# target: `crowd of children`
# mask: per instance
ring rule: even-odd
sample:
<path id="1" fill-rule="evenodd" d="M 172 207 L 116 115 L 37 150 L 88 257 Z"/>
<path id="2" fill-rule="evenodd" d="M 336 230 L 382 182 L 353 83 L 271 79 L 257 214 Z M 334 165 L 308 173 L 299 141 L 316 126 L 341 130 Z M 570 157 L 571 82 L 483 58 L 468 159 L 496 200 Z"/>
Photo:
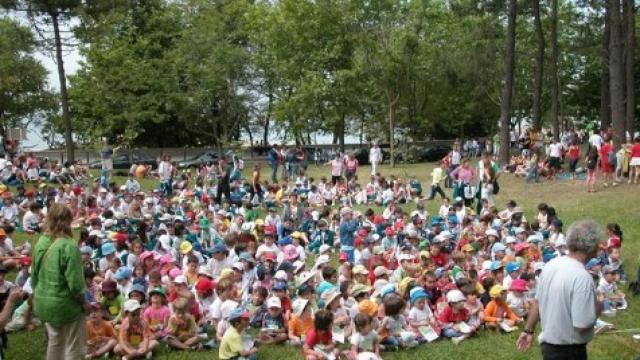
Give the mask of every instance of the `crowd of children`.
<path id="1" fill-rule="evenodd" d="M 553 207 L 540 203 L 535 218 L 528 221 L 514 200 L 499 210 L 494 203 L 495 164 L 483 156 L 478 175 L 464 160 L 456 171 L 453 201 L 439 187 L 446 178 L 447 163 L 436 167 L 428 197 L 422 194 L 422 185 L 413 178 L 406 183 L 374 174 L 363 188 L 353 175 L 347 183 L 339 176 L 316 183 L 301 171 L 292 188 L 284 184 L 275 191 L 265 191 L 262 198 L 245 194 L 237 202 L 232 196 L 216 204 L 213 191 L 205 185 L 206 175 L 193 186 L 181 185 L 170 197 L 163 191 L 142 192 L 133 177 L 123 186 L 44 186 L 12 193 L 4 189 L 0 235 L 0 295 L 19 285 L 30 293 L 30 245 L 14 247 L 10 237 L 15 229 L 36 234 L 46 226 L 40 220 L 51 202 L 65 203 L 74 211 L 74 224 L 80 231 L 79 248 L 83 259 L 87 300 L 93 305 L 87 321 L 87 359 L 114 354 L 124 359 L 151 358 L 158 346 L 167 346 L 177 351 L 217 349 L 220 359 L 255 358 L 261 344 L 279 344 L 297 347 L 304 359 L 380 359 L 380 353 L 450 339 L 455 345 L 481 331 L 511 332 L 521 325 L 536 294 L 536 279 L 548 261 L 568 253 L 561 219 Z M 622 231 L 617 224 L 608 224 L 608 239 L 586 268 L 591 271 L 607 315 L 628 306 L 617 284 L 627 280 L 621 262 Z M 32 305 L 28 299 L 19 306 L 5 330 L 32 329 L 39 325 L 30 310 Z M 475 210 L 465 193 L 465 179 L 479 178 L 482 196 Z M 422 202 L 438 192 L 443 202 L 437 214 L 428 214 Z M 15 284 L 3 278 L 8 268 L 19 269 Z M 353 205 L 382 205 L 357 212 Z"/>

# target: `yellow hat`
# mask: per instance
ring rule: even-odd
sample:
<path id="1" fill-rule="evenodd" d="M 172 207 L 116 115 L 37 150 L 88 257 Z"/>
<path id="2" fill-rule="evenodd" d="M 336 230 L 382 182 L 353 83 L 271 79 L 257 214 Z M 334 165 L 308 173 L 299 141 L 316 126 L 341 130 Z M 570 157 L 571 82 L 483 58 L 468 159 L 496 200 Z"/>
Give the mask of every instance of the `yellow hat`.
<path id="1" fill-rule="evenodd" d="M 256 219 L 254 223 L 256 227 L 257 226 L 263 226 L 264 224 L 264 220 L 262 219 Z"/>
<path id="2" fill-rule="evenodd" d="M 43 189 L 47 187 L 47 184 L 45 183 L 41 183 L 39 186 L 40 189 Z"/>
<path id="3" fill-rule="evenodd" d="M 422 258 L 429 259 L 431 256 L 430 252 L 426 250 L 424 250 L 419 253 L 421 259 Z"/>
<path id="4" fill-rule="evenodd" d="M 368 299 L 365 299 L 358 303 L 358 311 L 366 314 L 373 317 L 377 314 L 378 306 L 372 301 Z"/>
<path id="5" fill-rule="evenodd" d="M 405 278 L 401 280 L 398 286 L 398 292 L 403 295 L 406 294 L 407 290 L 407 289 L 411 283 L 415 283 L 415 280 L 417 279 L 410 277 L 405 277 Z"/>
<path id="6" fill-rule="evenodd" d="M 0 193 L 2 193 L 6 191 L 7 191 L 7 186 L 3 184 L 0 184 Z"/>
<path id="7" fill-rule="evenodd" d="M 235 273 L 236 272 L 232 269 L 228 268 L 224 269 L 223 269 L 220 274 L 219 279 L 220 280 L 228 278 L 234 275 Z"/>
<path id="8" fill-rule="evenodd" d="M 185 255 L 191 251 L 193 247 L 191 243 L 188 241 L 183 241 L 180 245 L 180 250 L 181 254 Z"/>
<path id="9" fill-rule="evenodd" d="M 368 275 L 369 273 L 369 271 L 362 265 L 357 265 L 353 267 L 352 272 L 355 276 L 357 274 Z"/>
<path id="10" fill-rule="evenodd" d="M 462 248 L 463 251 L 466 252 L 473 252 L 474 250 L 473 246 L 470 244 L 465 244 Z"/>
<path id="11" fill-rule="evenodd" d="M 500 285 L 495 285 L 490 289 L 489 294 L 491 298 L 495 298 L 499 297 L 502 293 L 503 291 L 507 291 Z"/>

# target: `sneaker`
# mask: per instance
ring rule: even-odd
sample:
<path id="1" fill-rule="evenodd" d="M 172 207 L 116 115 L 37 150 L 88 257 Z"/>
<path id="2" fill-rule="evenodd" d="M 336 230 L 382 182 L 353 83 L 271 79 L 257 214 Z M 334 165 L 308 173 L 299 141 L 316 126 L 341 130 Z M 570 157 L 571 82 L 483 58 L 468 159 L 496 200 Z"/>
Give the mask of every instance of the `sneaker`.
<path id="1" fill-rule="evenodd" d="M 153 354 L 151 351 L 147 353 L 145 357 L 145 359 L 151 359 L 153 355 Z"/>
<path id="2" fill-rule="evenodd" d="M 219 347 L 215 339 L 212 339 L 210 340 L 204 344 L 204 347 L 208 349 L 211 349 Z"/>
<path id="3" fill-rule="evenodd" d="M 455 345 L 457 345 L 465 339 L 465 337 L 463 336 L 458 336 L 460 337 L 456 337 L 452 338 L 452 343 Z"/>

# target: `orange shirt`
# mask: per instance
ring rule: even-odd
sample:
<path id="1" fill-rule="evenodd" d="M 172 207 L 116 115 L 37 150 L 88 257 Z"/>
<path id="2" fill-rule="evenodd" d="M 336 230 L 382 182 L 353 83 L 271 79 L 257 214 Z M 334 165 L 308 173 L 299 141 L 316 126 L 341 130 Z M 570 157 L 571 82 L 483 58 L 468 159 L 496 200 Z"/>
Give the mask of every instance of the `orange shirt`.
<path id="1" fill-rule="evenodd" d="M 95 324 L 91 319 L 87 323 L 87 339 L 88 343 L 99 341 L 105 338 L 115 338 L 115 332 L 111 324 L 107 321 L 101 320 L 99 324 Z"/>
<path id="2" fill-rule="evenodd" d="M 507 318 L 513 321 L 519 320 L 519 318 L 509 307 L 505 302 L 498 304 L 495 300 L 491 300 L 487 305 L 485 311 L 485 322 L 496 322 L 499 320 Z"/>
<path id="3" fill-rule="evenodd" d="M 292 315 L 292 316 L 288 323 L 288 327 L 289 333 L 293 335 L 298 337 L 306 335 L 308 331 L 314 327 L 314 320 L 310 315 L 307 319 L 303 319 L 296 315 Z"/>

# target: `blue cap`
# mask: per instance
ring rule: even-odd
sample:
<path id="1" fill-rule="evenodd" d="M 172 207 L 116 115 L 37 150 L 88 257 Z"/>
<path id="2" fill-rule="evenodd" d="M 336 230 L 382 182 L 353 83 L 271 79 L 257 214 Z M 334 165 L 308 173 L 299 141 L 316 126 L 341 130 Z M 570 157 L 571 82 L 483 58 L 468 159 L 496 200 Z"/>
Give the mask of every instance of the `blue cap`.
<path id="1" fill-rule="evenodd" d="M 109 242 L 102 244 L 101 249 L 102 255 L 105 256 L 115 253 L 116 250 L 112 242 Z"/>
<path id="2" fill-rule="evenodd" d="M 493 253 L 495 253 L 499 251 L 506 251 L 506 249 L 505 245 L 499 242 L 495 242 L 491 249 L 492 254 Z"/>
<path id="3" fill-rule="evenodd" d="M 287 290 L 287 286 L 286 282 L 278 281 L 276 282 L 275 282 L 272 288 L 272 289 L 277 290 Z"/>
<path id="4" fill-rule="evenodd" d="M 83 254 L 91 254 L 93 253 L 93 249 L 89 246 L 87 245 L 85 245 L 80 248 L 80 252 Z"/>
<path id="5" fill-rule="evenodd" d="M 410 292 L 410 300 L 411 304 L 414 304 L 418 299 L 423 298 L 428 298 L 429 296 L 424 289 L 420 287 L 415 287 L 417 288 L 413 288 Z"/>
<path id="6" fill-rule="evenodd" d="M 436 277 L 438 279 L 442 277 L 445 271 L 447 271 L 447 269 L 442 267 L 438 268 L 434 271 L 435 278 Z"/>
<path id="7" fill-rule="evenodd" d="M 558 254 L 554 253 L 543 254 L 543 262 L 547 263 L 548 262 L 553 259 L 557 257 L 557 255 Z"/>
<path id="8" fill-rule="evenodd" d="M 278 241 L 278 245 L 280 246 L 284 246 L 292 244 L 292 241 L 290 237 L 288 236 L 287 236 L 279 240 Z"/>
<path id="9" fill-rule="evenodd" d="M 222 244 L 218 244 L 214 245 L 211 252 L 214 253 L 223 253 L 227 251 L 226 247 Z"/>
<path id="10" fill-rule="evenodd" d="M 131 277 L 132 271 L 128 267 L 124 266 L 123 266 L 119 268 L 113 276 L 113 279 L 117 281 L 125 279 Z"/>
<path id="11" fill-rule="evenodd" d="M 250 319 L 250 313 L 248 312 L 243 308 L 238 307 L 232 310 L 228 317 L 228 320 L 231 321 L 236 320 L 241 318 Z"/>
<path id="12" fill-rule="evenodd" d="M 519 263 L 515 262 L 509 262 L 506 266 L 506 271 L 509 273 L 520 270 L 521 267 Z"/>
<path id="13" fill-rule="evenodd" d="M 239 255 L 239 260 L 244 260 L 253 263 L 255 263 L 255 259 L 253 257 L 250 253 L 245 251 L 246 252 L 241 252 Z"/>
<path id="14" fill-rule="evenodd" d="M 495 271 L 501 269 L 503 266 L 501 262 L 499 261 L 493 261 L 491 264 L 490 270 L 493 271 Z"/>
<path id="15" fill-rule="evenodd" d="M 145 286 L 139 283 L 134 283 L 131 288 L 131 289 L 129 293 L 129 298 L 131 295 L 131 293 L 136 292 L 143 294 L 143 296 L 146 296 Z"/>
<path id="16" fill-rule="evenodd" d="M 602 265 L 602 263 L 599 258 L 593 258 L 589 260 L 585 267 L 586 267 L 587 270 L 591 270 L 594 267 L 600 265 Z"/>
<path id="17" fill-rule="evenodd" d="M 384 286 L 380 291 L 380 298 L 383 299 L 386 295 L 397 292 L 396 291 L 396 289 L 395 284 L 391 283 Z"/>

